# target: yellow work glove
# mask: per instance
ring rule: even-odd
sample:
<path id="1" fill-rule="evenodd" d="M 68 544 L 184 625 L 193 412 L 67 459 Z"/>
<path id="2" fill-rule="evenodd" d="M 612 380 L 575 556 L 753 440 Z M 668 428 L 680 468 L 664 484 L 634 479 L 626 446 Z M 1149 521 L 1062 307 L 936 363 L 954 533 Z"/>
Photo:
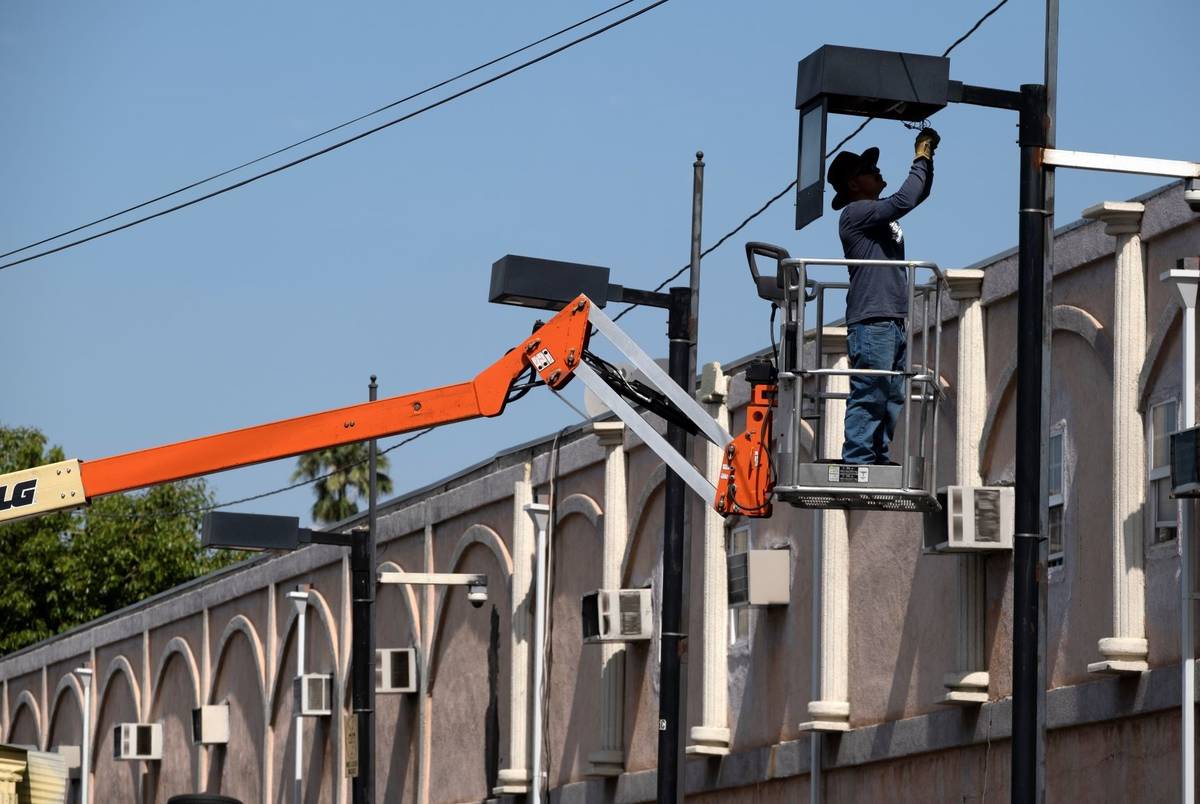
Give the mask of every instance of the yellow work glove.
<path id="1" fill-rule="evenodd" d="M 915 158 L 926 158 L 932 161 L 936 149 L 940 141 L 940 135 L 932 128 L 924 128 L 917 134 L 914 147 L 915 151 Z"/>

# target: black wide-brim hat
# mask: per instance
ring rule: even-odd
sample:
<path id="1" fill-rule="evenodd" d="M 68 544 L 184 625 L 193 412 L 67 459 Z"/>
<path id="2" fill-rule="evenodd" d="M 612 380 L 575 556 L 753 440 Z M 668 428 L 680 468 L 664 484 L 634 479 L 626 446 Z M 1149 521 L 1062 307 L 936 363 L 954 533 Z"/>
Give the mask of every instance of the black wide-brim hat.
<path id="1" fill-rule="evenodd" d="M 836 211 L 846 206 L 850 200 L 844 196 L 847 182 L 867 169 L 874 168 L 877 164 L 880 152 L 876 146 L 865 149 L 860 155 L 850 151 L 842 151 L 834 158 L 827 171 L 827 179 L 829 183 L 837 192 L 832 201 L 832 209 Z"/>

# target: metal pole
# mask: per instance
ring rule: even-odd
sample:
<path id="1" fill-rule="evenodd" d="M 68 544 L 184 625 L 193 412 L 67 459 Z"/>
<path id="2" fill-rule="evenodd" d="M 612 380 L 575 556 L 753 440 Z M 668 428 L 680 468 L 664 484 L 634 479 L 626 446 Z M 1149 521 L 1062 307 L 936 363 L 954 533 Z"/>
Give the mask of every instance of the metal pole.
<path id="1" fill-rule="evenodd" d="M 697 356 L 700 294 L 701 240 L 703 205 L 703 188 L 705 164 L 703 160 L 704 155 L 702 151 L 697 151 L 693 169 L 693 185 L 689 277 L 690 296 L 688 326 L 689 350 L 689 384 L 694 381 L 698 366 Z"/>
<path id="2" fill-rule="evenodd" d="M 352 801 L 356 804 L 371 804 L 374 800 L 375 685 L 374 681 L 375 659 L 375 582 L 377 475 L 377 443 L 373 438 L 368 445 L 369 492 L 368 497 L 368 523 L 366 528 L 357 528 L 351 548 L 352 602 L 352 640 L 351 673 L 353 712 L 356 719 L 358 751 L 358 772 L 352 782 Z M 376 401 L 378 388 L 375 375 L 370 375 L 369 400 Z"/>
<path id="3" fill-rule="evenodd" d="M 685 785 L 679 779 L 684 766 L 684 730 L 686 726 L 686 685 L 683 674 L 686 665 L 687 637 L 683 620 L 686 566 L 690 557 L 686 550 L 685 506 L 686 502 L 684 481 L 674 472 L 668 469 L 665 496 L 660 644 L 660 703 L 657 788 L 659 804 L 670 804 L 683 801 Z M 669 373 L 672 379 L 686 389 L 691 384 L 688 372 L 688 318 L 690 307 L 690 289 L 671 287 L 668 325 L 669 347 Z M 675 423 L 668 423 L 667 442 L 683 455 L 687 455 L 687 433 Z"/>
<path id="4" fill-rule="evenodd" d="M 819 637 L 821 633 L 821 615 L 825 590 L 823 580 L 824 544 L 822 538 L 825 510 L 816 508 L 813 512 L 813 532 L 817 537 L 813 539 L 811 624 L 814 637 L 811 658 L 812 700 L 820 700 L 823 692 L 821 681 L 822 650 L 826 647 Z M 810 731 L 810 804 L 823 804 L 824 798 L 822 739 L 821 731 Z M 814 433 L 814 444 L 819 444 L 825 432 L 823 425 Z M 818 318 L 818 331 L 823 320 Z M 818 366 L 821 358 L 818 351 Z M 819 403 L 818 408 L 825 407 Z"/>
<path id="5" fill-rule="evenodd" d="M 83 689 L 82 734 L 80 753 L 80 798 L 81 804 L 90 804 L 90 777 L 91 707 L 91 689 L 93 670 L 89 667 L 78 667 L 74 672 L 81 677 Z"/>
<path id="6" fill-rule="evenodd" d="M 1195 804 L 1195 657 L 1193 627 L 1192 570 L 1192 532 L 1193 511 L 1191 499 L 1182 499 L 1180 503 L 1179 536 L 1180 540 L 1181 634 L 1182 682 L 1182 758 L 1182 792 L 1181 801 L 1185 804 Z M 1194 292 L 1184 295 L 1183 404 L 1183 428 L 1189 428 L 1195 425 L 1195 381 L 1196 349 Z"/>
<path id="7" fill-rule="evenodd" d="M 299 679 L 304 673 L 306 643 L 305 616 L 308 594 L 303 591 L 287 592 L 287 597 L 295 602 L 297 614 L 297 684 L 294 689 L 293 711 L 294 729 L 294 763 L 293 786 L 293 804 L 303 804 L 303 717 L 301 713 L 301 691 L 299 687 Z"/>
<path id="8" fill-rule="evenodd" d="M 1038 696 L 1036 802 L 1041 804 L 1045 801 L 1046 729 L 1046 695 L 1048 684 L 1047 643 L 1047 585 L 1043 583 L 1039 589 Z M 1044 78 L 1046 97 L 1046 145 L 1053 148 L 1056 141 L 1056 113 L 1059 25 L 1059 0 L 1046 0 Z M 1047 167 L 1044 172 L 1045 187 L 1043 320 L 1049 320 L 1053 306 L 1055 170 Z M 1050 418 L 1050 407 L 1047 403 L 1042 412 L 1040 435 L 1040 471 L 1039 500 L 1048 499 L 1048 475 L 1047 470 Z M 1052 327 L 1046 327 L 1043 333 L 1042 352 L 1043 358 L 1042 387 L 1048 395 L 1052 386 Z M 1049 558 L 1048 540 L 1042 540 L 1039 547 L 1038 565 L 1043 579 Z M 1048 533 L 1048 507 L 1040 505 L 1042 533 Z"/>
<path id="9" fill-rule="evenodd" d="M 1037 801 L 1038 660 L 1040 601 L 1038 568 L 1040 541 L 1041 477 L 1042 375 L 1043 361 L 1045 226 L 1045 181 L 1039 153 L 1045 142 L 1045 88 L 1041 85 L 1022 85 L 1019 142 L 1021 147 L 1018 270 L 1018 306 L 1015 537 L 1014 541 L 1013 668 L 1013 736 L 1011 778 L 1011 800 L 1023 804 Z"/>
<path id="10" fill-rule="evenodd" d="M 534 604 L 533 675 L 532 760 L 532 771 L 530 783 L 530 801 L 541 804 L 543 792 L 543 742 L 546 612 L 547 608 L 546 589 L 547 530 L 550 510 L 547 503 L 529 503 L 523 509 L 533 518 L 536 533 L 535 550 L 535 591 Z"/>

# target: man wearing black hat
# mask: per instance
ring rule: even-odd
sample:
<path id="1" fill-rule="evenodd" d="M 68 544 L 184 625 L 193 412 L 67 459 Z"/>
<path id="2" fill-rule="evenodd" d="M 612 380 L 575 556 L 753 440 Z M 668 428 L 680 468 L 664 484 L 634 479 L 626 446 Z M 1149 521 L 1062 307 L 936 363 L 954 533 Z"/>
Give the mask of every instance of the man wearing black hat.
<path id="1" fill-rule="evenodd" d="M 931 128 L 925 128 L 916 135 L 915 155 L 909 175 L 895 195 L 880 199 L 881 191 L 887 186 L 877 166 L 880 149 L 872 147 L 859 154 L 844 150 L 835 157 L 828 170 L 828 181 L 836 191 L 831 207 L 841 211 L 839 231 L 846 259 L 905 260 L 903 233 L 897 221 L 923 201 L 931 189 L 933 174 L 933 155 L 941 137 Z M 905 271 L 899 267 L 862 267 L 849 267 L 850 281 L 846 314 L 849 360 L 853 369 L 903 370 L 906 352 L 907 287 Z M 850 464 L 889 464 L 889 446 L 904 399 L 904 378 L 900 376 L 870 376 L 852 375 L 846 414 L 842 462 Z"/>

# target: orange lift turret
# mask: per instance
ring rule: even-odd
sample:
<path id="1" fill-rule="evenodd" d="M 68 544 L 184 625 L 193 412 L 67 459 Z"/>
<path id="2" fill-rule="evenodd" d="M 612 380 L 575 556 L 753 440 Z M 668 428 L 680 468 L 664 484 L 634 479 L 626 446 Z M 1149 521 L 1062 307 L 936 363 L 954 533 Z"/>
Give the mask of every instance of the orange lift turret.
<path id="1" fill-rule="evenodd" d="M 477 418 L 497 416 L 533 386 L 543 384 L 556 393 L 577 375 L 676 472 L 723 515 L 770 516 L 770 465 L 768 451 L 774 390 L 773 377 L 764 375 L 756 385 L 746 432 L 734 439 L 585 295 L 580 295 L 513 349 L 469 381 L 89 461 L 73 459 L 0 475 L 0 523 L 78 507 L 97 497 L 284 458 L 316 450 Z M 716 489 L 634 409 L 629 400 L 710 439 L 726 451 L 720 481 Z M 587 349 L 593 329 L 608 338 L 649 380 L 649 384 L 629 380 Z"/>

